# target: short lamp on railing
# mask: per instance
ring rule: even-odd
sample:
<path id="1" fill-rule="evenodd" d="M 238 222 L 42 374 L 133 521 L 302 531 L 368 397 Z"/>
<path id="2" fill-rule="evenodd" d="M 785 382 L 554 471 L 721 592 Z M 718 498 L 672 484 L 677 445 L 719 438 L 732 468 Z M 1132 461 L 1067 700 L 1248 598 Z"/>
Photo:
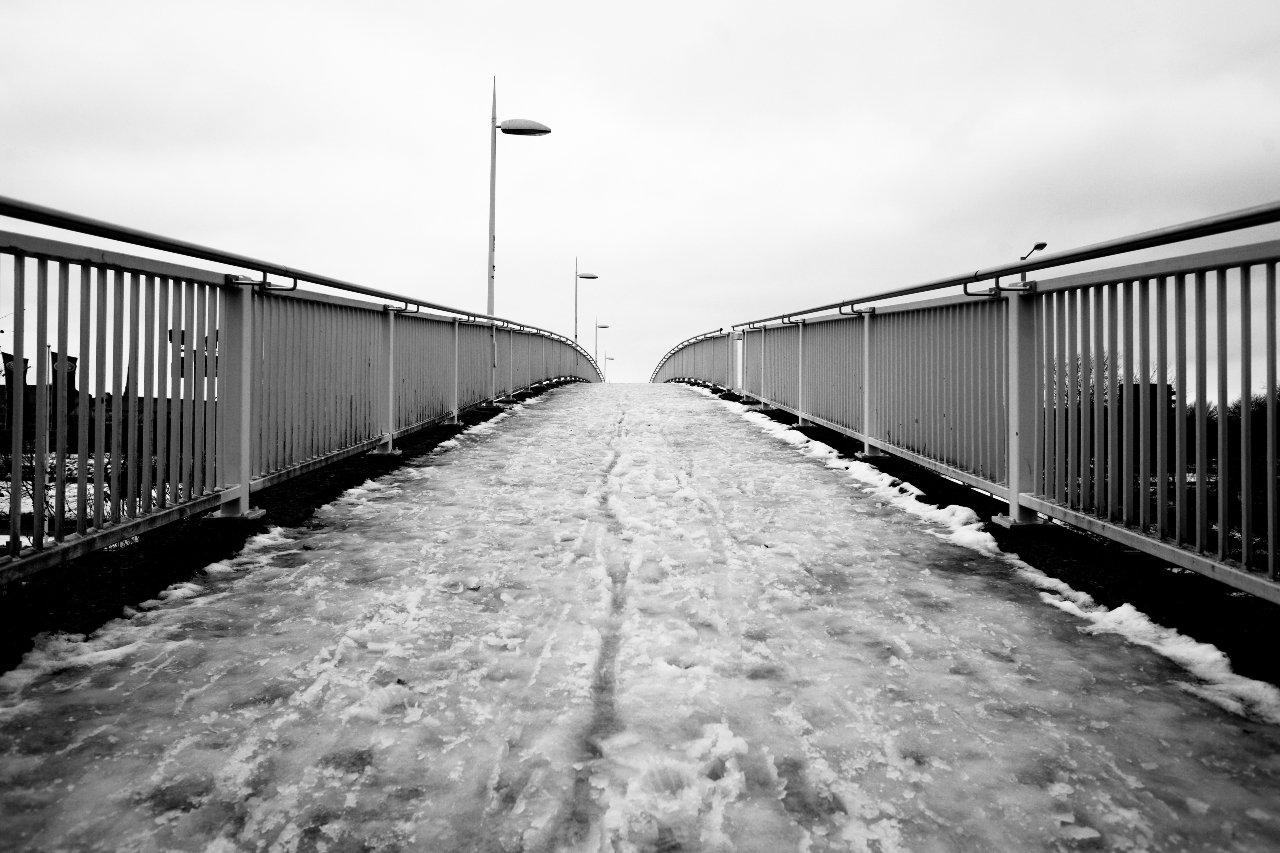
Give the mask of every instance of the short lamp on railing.
<path id="1" fill-rule="evenodd" d="M 1025 261 L 1035 252 L 1043 250 L 1047 248 L 1047 242 L 1040 241 L 1035 243 L 1033 247 L 1024 255 L 1020 257 L 1020 261 Z M 1026 271 L 1023 271 L 1020 275 L 1020 280 L 1024 286 L 1027 284 Z"/>

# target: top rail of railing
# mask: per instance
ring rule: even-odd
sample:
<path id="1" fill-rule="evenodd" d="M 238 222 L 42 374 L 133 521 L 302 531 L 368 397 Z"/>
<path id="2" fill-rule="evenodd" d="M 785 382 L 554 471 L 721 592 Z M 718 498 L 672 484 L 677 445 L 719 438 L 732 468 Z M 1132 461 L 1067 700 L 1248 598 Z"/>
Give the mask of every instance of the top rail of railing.
<path id="1" fill-rule="evenodd" d="M 1117 255 L 1274 223 L 1280 222 L 1280 201 L 1279 201 L 1110 240 L 1087 246 L 1040 256 L 1035 259 L 992 267 L 903 288 L 866 295 L 734 324 L 735 329 L 827 311 L 954 287 Z"/>
<path id="2" fill-rule="evenodd" d="M 90 235 L 261 273 L 264 277 L 272 275 L 375 298 L 400 302 L 509 328 L 536 333 L 569 344 L 594 365 L 590 353 L 566 336 L 543 328 L 505 318 L 453 307 L 365 286 L 296 268 L 156 234 L 71 213 L 0 195 L 0 216 Z"/>

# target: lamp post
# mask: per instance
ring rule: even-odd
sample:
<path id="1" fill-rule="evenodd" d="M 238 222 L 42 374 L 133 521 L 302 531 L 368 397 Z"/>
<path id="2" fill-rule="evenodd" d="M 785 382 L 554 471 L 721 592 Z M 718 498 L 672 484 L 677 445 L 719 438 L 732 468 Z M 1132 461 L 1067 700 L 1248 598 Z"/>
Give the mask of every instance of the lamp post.
<path id="1" fill-rule="evenodd" d="M 614 360 L 614 357 L 608 357 L 606 353 L 605 360 L 605 366 L 603 370 L 603 378 L 607 383 L 607 362 Z"/>
<path id="2" fill-rule="evenodd" d="M 597 318 L 593 356 L 599 365 L 599 329 L 608 329 L 610 325 L 604 324 L 599 324 Z"/>
<path id="3" fill-rule="evenodd" d="M 499 123 L 497 119 L 496 100 L 496 77 L 494 78 L 491 120 L 491 157 L 489 219 L 489 227 L 487 312 L 491 317 L 494 313 L 495 228 L 496 216 L 495 210 L 496 190 L 496 142 L 498 129 L 506 134 L 522 136 L 541 136 L 551 133 L 550 128 L 537 122 L 524 119 L 512 119 Z"/>
<path id="4" fill-rule="evenodd" d="M 573 336 L 575 344 L 578 339 L 578 285 L 579 279 L 584 279 L 593 280 L 598 279 L 597 275 L 590 273 L 580 273 L 578 270 L 578 258 L 575 256 L 574 293 L 574 331 Z"/>

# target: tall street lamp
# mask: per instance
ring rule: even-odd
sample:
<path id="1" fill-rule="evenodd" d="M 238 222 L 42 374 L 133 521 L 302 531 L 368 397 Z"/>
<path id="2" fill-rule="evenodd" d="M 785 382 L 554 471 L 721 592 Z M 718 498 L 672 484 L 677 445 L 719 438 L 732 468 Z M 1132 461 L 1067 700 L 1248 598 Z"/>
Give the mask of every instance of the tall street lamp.
<path id="1" fill-rule="evenodd" d="M 498 129 L 506 134 L 522 136 L 541 136 L 551 133 L 550 128 L 537 122 L 525 119 L 512 119 L 499 123 L 497 119 L 496 100 L 496 77 L 494 77 L 491 122 L 491 160 L 489 214 L 488 285 L 487 312 L 491 317 L 494 313 L 495 228 L 496 170 L 496 142 Z"/>
<path id="2" fill-rule="evenodd" d="M 599 363 L 599 329 L 608 329 L 610 325 L 604 324 L 598 324 L 598 316 L 595 328 L 595 340 L 593 354 L 598 365 Z"/>
<path id="3" fill-rule="evenodd" d="M 574 293 L 574 331 L 573 336 L 575 344 L 578 339 L 578 287 L 579 279 L 593 280 L 598 279 L 597 275 L 590 273 L 580 273 L 578 270 L 578 258 L 575 256 Z"/>

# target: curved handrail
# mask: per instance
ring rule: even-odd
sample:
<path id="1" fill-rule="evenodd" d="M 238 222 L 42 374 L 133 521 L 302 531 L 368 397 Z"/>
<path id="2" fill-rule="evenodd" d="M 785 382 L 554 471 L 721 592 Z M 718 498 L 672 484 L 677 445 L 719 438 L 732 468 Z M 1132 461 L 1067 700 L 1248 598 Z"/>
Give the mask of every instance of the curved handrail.
<path id="1" fill-rule="evenodd" d="M 917 294 L 950 287 L 964 286 L 971 283 L 1106 257 L 1224 233 L 1230 231 L 1280 222 L 1280 201 L 1218 215 L 1038 257 L 1034 260 L 1011 263 L 894 290 L 881 292 L 734 324 L 733 329 L 840 308 Z"/>
<path id="2" fill-rule="evenodd" d="M 719 336 L 725 334 L 723 327 L 715 330 L 698 334 L 682 341 L 669 349 L 662 357 L 652 373 L 649 381 L 652 383 L 663 366 L 671 356 L 683 348 L 699 341 Z"/>
<path id="3" fill-rule="evenodd" d="M 599 375 L 599 367 L 585 349 L 567 337 L 549 330 L 497 316 L 455 308 L 441 304 L 377 289 L 303 270 L 107 222 L 0 195 L 0 216 L 45 225 L 244 269 L 260 272 L 263 276 L 274 275 L 301 281 L 384 300 L 397 301 L 464 317 L 485 320 L 496 327 L 500 324 L 518 330 L 524 330 L 568 344 L 586 358 Z"/>

